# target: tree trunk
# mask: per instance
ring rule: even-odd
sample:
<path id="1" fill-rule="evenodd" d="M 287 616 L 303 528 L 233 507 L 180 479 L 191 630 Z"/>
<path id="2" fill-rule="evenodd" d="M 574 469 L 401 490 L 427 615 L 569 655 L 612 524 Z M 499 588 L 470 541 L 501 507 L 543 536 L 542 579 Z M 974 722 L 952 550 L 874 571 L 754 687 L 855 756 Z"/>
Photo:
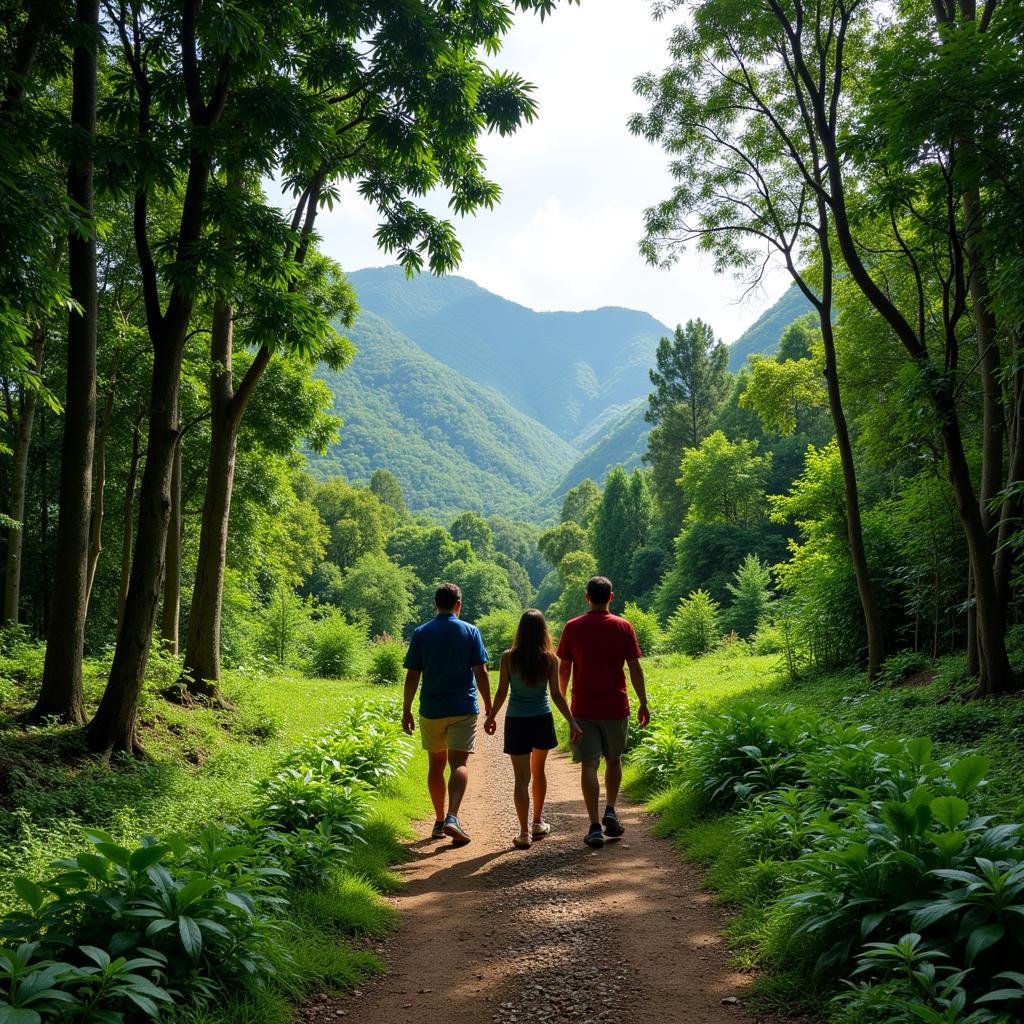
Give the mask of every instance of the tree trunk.
<path id="1" fill-rule="evenodd" d="M 141 452 L 141 424 L 145 411 L 141 407 L 134 423 L 131 456 L 123 506 L 121 564 L 117 613 L 118 634 L 123 623 L 125 602 L 127 598 L 131 564 L 134 518 L 134 506 L 137 475 Z"/>
<path id="2" fill-rule="evenodd" d="M 96 444 L 94 461 L 96 466 L 95 499 L 90 530 L 90 540 L 87 573 L 86 607 L 87 611 L 95 578 L 95 574 L 102 549 L 102 529 L 104 517 L 104 499 L 106 472 L 105 453 L 113 407 L 116 383 L 112 381 L 108 392 L 103 421 Z"/>
<path id="3" fill-rule="evenodd" d="M 1000 606 L 1007 609 L 1010 597 L 1010 584 L 1015 558 L 1015 549 L 1009 542 L 1019 524 L 1022 511 L 1021 495 L 1012 493 L 1006 498 L 1000 513 L 996 550 L 996 581 Z M 1007 477 L 1008 485 L 1024 479 L 1024 383 L 1019 372 L 1012 381 L 1012 404 L 1010 408 L 1009 431 L 1009 463 Z M 1010 360 L 1016 365 L 1019 348 L 1014 344 L 1011 350 Z"/>
<path id="4" fill-rule="evenodd" d="M 835 345 L 830 313 L 823 309 L 820 319 L 825 355 L 825 377 L 829 406 L 835 430 L 843 478 L 848 547 L 850 552 L 865 626 L 868 646 L 868 676 L 872 679 L 877 677 L 885 657 L 884 633 L 881 616 L 872 586 L 864 541 L 854 458 L 846 417 L 842 406 Z"/>
<path id="5" fill-rule="evenodd" d="M 211 440 L 198 557 L 188 624 L 184 672 L 188 692 L 196 696 L 216 697 L 220 674 L 220 631 L 223 589 L 239 419 L 235 406 L 232 373 L 233 311 L 229 304 L 220 302 L 215 305 L 212 322 L 210 395 L 211 407 Z"/>
<path id="6" fill-rule="evenodd" d="M 45 637 L 48 626 L 50 599 L 51 567 L 48 557 L 49 529 L 50 522 L 49 509 L 50 501 L 48 443 L 48 427 L 49 419 L 45 405 L 40 411 L 40 437 L 41 443 L 40 476 L 39 538 L 42 567 L 34 621 L 34 633 L 37 638 Z"/>
<path id="7" fill-rule="evenodd" d="M 1005 644 L 1003 618 L 1000 612 L 995 580 L 991 540 L 982 520 L 979 506 L 970 476 L 969 464 L 965 455 L 951 392 L 944 390 L 936 394 L 936 403 L 949 475 L 968 546 L 975 599 L 975 626 L 979 659 L 979 694 L 988 695 L 1016 690 L 1018 683 L 1010 666 Z"/>
<path id="8" fill-rule="evenodd" d="M 17 625 L 19 621 L 20 591 L 22 564 L 21 559 L 24 534 L 25 499 L 27 487 L 28 461 L 37 400 L 37 391 L 29 387 L 24 396 L 12 454 L 13 465 L 10 496 L 9 515 L 20 524 L 8 530 L 3 621 L 5 626 Z M 36 330 L 33 346 L 33 359 L 36 372 L 41 374 L 43 352 L 45 341 L 45 329 L 41 324 Z"/>
<path id="9" fill-rule="evenodd" d="M 135 753 L 141 750 L 136 731 L 137 710 L 149 653 L 149 648 L 161 595 L 168 523 L 170 517 L 172 468 L 179 423 L 178 405 L 184 333 L 183 327 L 156 339 L 150 401 L 150 418 L 145 463 L 139 495 L 138 526 L 122 622 L 108 681 L 96 714 L 87 731 L 91 748 L 105 754 L 115 750 Z"/>
<path id="10" fill-rule="evenodd" d="M 86 238 L 72 229 L 68 245 L 70 296 L 80 307 L 69 312 L 66 404 L 60 480 L 60 505 L 56 553 L 57 580 L 54 588 L 40 697 L 29 717 L 35 721 L 49 716 L 81 725 L 85 720 L 82 686 L 82 664 L 86 610 L 89 531 L 96 401 L 97 279 L 95 228 L 90 222 Z M 94 46 L 98 25 L 99 0 L 76 0 L 76 16 L 80 37 L 73 54 L 72 125 L 91 139 L 96 129 L 97 57 Z M 80 161 L 73 159 L 68 168 L 68 196 L 91 222 L 94 215 L 93 164 L 91 152 Z"/>
<path id="11" fill-rule="evenodd" d="M 181 496 L 182 442 L 180 438 L 174 449 L 171 482 L 170 515 L 167 534 L 164 576 L 163 601 L 161 624 L 161 634 L 165 649 L 174 655 L 178 655 L 179 639 L 181 565 L 182 519 Z"/>
<path id="12" fill-rule="evenodd" d="M 218 686 L 220 675 L 220 635 L 223 589 L 238 431 L 250 398 L 270 360 L 270 351 L 265 345 L 258 351 L 236 392 L 232 375 L 233 309 L 227 301 L 219 301 L 214 306 L 211 336 L 211 439 L 198 558 L 188 625 L 184 671 L 187 691 L 195 696 L 211 697 L 223 703 Z M 326 169 L 321 169 L 313 177 L 294 215 L 292 228 L 302 232 L 294 257 L 295 264 L 304 263 L 318 208 L 318 200 Z M 222 243 L 229 248 L 233 243 L 232 236 L 226 230 Z M 231 179 L 229 187 L 241 187 L 238 179 Z"/>

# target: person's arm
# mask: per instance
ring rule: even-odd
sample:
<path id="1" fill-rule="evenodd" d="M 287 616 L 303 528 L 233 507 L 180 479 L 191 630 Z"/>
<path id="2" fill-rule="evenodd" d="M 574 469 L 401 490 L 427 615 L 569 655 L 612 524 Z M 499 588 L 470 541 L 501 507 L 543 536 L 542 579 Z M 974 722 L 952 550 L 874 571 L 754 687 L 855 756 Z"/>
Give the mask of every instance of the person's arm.
<path id="1" fill-rule="evenodd" d="M 559 662 L 558 671 L 558 688 L 560 696 L 564 699 L 567 693 L 572 673 L 572 661 L 561 657 Z M 555 693 L 552 688 L 552 695 Z"/>
<path id="2" fill-rule="evenodd" d="M 419 670 L 408 669 L 406 673 L 404 691 L 402 725 L 405 732 L 411 735 L 416 727 L 412 711 L 412 705 L 419 685 L 421 674 Z"/>
<path id="3" fill-rule="evenodd" d="M 499 685 L 492 705 L 484 724 L 484 730 L 489 735 L 493 735 L 496 731 L 496 717 L 506 699 L 510 683 L 509 652 L 506 651 L 501 657 L 499 671 Z"/>
<path id="4" fill-rule="evenodd" d="M 575 742 L 582 735 L 582 731 L 574 718 L 565 697 L 564 691 L 561 685 L 561 662 L 556 658 L 552 658 L 549 675 L 548 684 L 552 702 L 568 723 L 570 728 L 570 742 Z"/>
<path id="5" fill-rule="evenodd" d="M 637 696 L 639 703 L 637 714 L 638 724 L 642 727 L 648 726 L 650 719 L 650 711 L 647 703 L 647 699 L 644 672 L 639 658 L 632 658 L 627 663 L 631 684 Z"/>
<path id="6" fill-rule="evenodd" d="M 483 663 L 473 667 L 477 688 L 480 694 L 485 715 L 489 716 L 491 713 L 491 704 L 490 681 L 487 664 Z"/>

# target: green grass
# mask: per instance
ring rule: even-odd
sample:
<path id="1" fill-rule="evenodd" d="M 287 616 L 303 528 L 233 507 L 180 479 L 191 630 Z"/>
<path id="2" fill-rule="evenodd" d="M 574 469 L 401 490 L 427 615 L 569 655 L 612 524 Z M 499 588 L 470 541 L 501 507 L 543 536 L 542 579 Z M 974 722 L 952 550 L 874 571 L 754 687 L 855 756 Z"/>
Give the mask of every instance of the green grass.
<path id="1" fill-rule="evenodd" d="M 289 675 L 251 678 L 228 672 L 223 690 L 237 708 L 234 712 L 202 707 L 185 708 L 166 701 L 154 692 L 163 680 L 148 680 L 140 709 L 141 736 L 148 755 L 144 760 L 116 759 L 108 768 L 83 751 L 77 729 L 55 726 L 22 731 L 13 718 L 32 704 L 35 677 L 23 675 L 30 681 L 7 685 L 0 715 L 0 910 L 11 905 L 13 875 L 41 876 L 53 860 L 81 849 L 81 826 L 100 827 L 122 843 L 135 843 L 145 834 L 197 834 L 206 823 L 235 820 L 252 805 L 255 784 L 269 775 L 282 756 L 304 736 L 330 726 L 345 706 L 360 698 L 375 698 L 398 691 L 359 681 L 313 679 Z M 104 679 L 103 666 L 90 662 L 85 673 L 87 705 L 98 701 Z"/>
<path id="2" fill-rule="evenodd" d="M 1016 820 L 1024 820 L 1024 695 L 1013 695 L 996 699 L 970 700 L 973 685 L 964 679 L 963 657 L 941 658 L 930 672 L 913 680 L 913 685 L 890 687 L 870 682 L 864 673 L 852 670 L 789 680 L 778 655 L 752 656 L 738 647 L 693 660 L 679 655 L 652 658 L 645 664 L 654 714 L 661 708 L 695 709 L 724 706 L 731 700 L 749 698 L 810 708 L 847 723 L 868 724 L 882 737 L 931 736 L 941 757 L 972 751 L 984 754 L 992 760 L 984 810 Z"/>

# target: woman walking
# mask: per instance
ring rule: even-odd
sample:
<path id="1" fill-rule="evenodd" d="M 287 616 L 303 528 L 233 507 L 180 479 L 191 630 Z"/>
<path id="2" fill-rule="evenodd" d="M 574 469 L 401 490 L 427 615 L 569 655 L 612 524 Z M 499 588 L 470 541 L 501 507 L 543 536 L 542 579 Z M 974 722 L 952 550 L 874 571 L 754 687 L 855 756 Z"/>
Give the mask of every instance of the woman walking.
<path id="1" fill-rule="evenodd" d="M 514 803 L 521 831 L 512 844 L 521 850 L 529 848 L 533 840 L 547 835 L 552 827 L 542 819 L 547 787 L 545 765 L 548 751 L 558 746 L 550 704 L 551 700 L 569 723 L 573 743 L 582 734 L 558 686 L 558 662 L 544 615 L 536 609 L 527 609 L 521 617 L 512 648 L 504 652 L 501 658 L 498 690 L 490 713 L 484 723 L 484 729 L 490 736 L 496 732 L 496 716 L 511 693 L 505 720 L 504 752 L 510 756 L 514 773 Z M 531 780 L 533 801 L 532 826 L 529 821 Z"/>

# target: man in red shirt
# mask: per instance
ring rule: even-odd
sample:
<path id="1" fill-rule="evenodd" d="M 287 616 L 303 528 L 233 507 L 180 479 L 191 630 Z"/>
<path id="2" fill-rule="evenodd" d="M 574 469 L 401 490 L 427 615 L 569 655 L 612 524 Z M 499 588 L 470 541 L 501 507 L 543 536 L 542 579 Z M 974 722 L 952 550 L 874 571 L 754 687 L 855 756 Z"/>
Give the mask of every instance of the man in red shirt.
<path id="1" fill-rule="evenodd" d="M 573 760 L 582 765 L 582 791 L 591 822 L 585 841 L 588 846 L 601 847 L 607 837 L 619 837 L 625 832 L 614 810 L 622 777 L 621 759 L 625 751 L 630 711 L 624 669 L 627 665 L 631 683 L 639 701 L 637 720 L 642 727 L 650 722 L 643 670 L 639 660 L 642 656 L 634 629 L 628 621 L 611 613 L 609 607 L 614 596 L 611 581 L 601 575 L 588 580 L 586 591 L 588 613 L 566 622 L 558 647 L 560 688 L 564 696 L 572 682 L 571 710 L 583 733 L 573 747 Z M 602 755 L 606 761 L 605 784 L 607 804 L 602 819 L 598 816 L 600 789 L 598 770 Z"/>

